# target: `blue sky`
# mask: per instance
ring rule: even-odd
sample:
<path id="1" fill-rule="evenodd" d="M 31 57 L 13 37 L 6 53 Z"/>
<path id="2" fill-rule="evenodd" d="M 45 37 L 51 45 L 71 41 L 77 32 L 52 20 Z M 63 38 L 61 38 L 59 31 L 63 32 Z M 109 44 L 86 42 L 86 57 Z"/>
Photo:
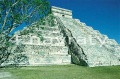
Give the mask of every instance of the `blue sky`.
<path id="1" fill-rule="evenodd" d="M 91 26 L 96 30 L 99 30 L 102 34 L 106 34 L 110 39 L 115 39 L 120 45 L 120 0 L 47 0 L 50 2 L 51 6 L 55 6 L 63 8 L 69 9 L 73 11 L 73 18 L 76 18 L 81 20 L 79 21 L 86 23 L 86 25 Z"/>

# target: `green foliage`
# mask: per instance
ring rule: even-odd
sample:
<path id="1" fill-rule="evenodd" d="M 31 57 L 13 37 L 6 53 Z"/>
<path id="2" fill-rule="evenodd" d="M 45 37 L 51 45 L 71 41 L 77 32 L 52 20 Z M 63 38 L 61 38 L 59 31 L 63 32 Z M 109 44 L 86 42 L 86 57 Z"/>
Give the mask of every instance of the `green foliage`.
<path id="1" fill-rule="evenodd" d="M 5 47 L 13 46 L 12 45 L 12 43 L 10 42 L 5 42 Z"/>
<path id="2" fill-rule="evenodd" d="M 38 23 L 37 21 L 38 26 L 41 25 L 45 25 L 46 24 L 45 19 L 46 18 L 42 18 Z"/>
<path id="3" fill-rule="evenodd" d="M 52 26 L 51 27 L 55 26 L 55 21 L 54 20 L 55 18 L 53 14 L 51 14 L 47 17 L 48 25 Z"/>
<path id="4" fill-rule="evenodd" d="M 3 18 L 0 18 L 0 23 L 1 33 L 4 29 L 8 29 L 12 30 L 9 28 L 13 28 L 11 27 L 15 28 L 17 27 L 24 22 L 29 25 L 34 22 L 38 20 L 47 15 L 50 11 L 49 2 L 48 4 L 47 0 L 15 0 L 17 1 L 13 0 L 3 0 L 5 1 L 1 1 L 0 6 L 0 12 L 1 10 L 0 16 Z"/>
<path id="5" fill-rule="evenodd" d="M 44 29 L 44 27 L 41 27 L 41 29 Z"/>
<path id="6" fill-rule="evenodd" d="M 40 32 L 38 33 L 37 34 L 37 35 L 40 39 L 42 42 L 44 39 Z"/>
<path id="7" fill-rule="evenodd" d="M 1 63 L 2 57 L 4 58 L 4 55 L 1 55 L 6 51 L 8 52 L 8 57 L 10 53 L 10 51 L 7 51 L 8 48 L 11 47 L 10 40 L 12 38 L 9 38 L 10 33 L 16 28 L 21 26 L 24 22 L 26 26 L 27 25 L 30 25 L 35 22 L 43 18 L 50 13 L 50 9 L 49 2 L 46 0 L 0 0 L 0 48 L 5 47 L 6 49 L 1 51 L 0 49 L 0 53 L 1 56 L 0 61 L 0 66 L 2 62 L 3 64 L 3 60 Z M 34 33 L 33 32 L 33 30 L 31 29 L 29 30 L 25 30 L 22 32 L 20 33 L 25 34 L 26 34 L 30 32 Z M 44 22 L 43 24 L 45 24 Z"/>
<path id="8" fill-rule="evenodd" d="M 19 54 L 14 57 L 14 61 L 15 63 L 14 64 L 24 63 L 25 64 L 29 64 L 28 57 L 26 55 L 22 54 Z"/>

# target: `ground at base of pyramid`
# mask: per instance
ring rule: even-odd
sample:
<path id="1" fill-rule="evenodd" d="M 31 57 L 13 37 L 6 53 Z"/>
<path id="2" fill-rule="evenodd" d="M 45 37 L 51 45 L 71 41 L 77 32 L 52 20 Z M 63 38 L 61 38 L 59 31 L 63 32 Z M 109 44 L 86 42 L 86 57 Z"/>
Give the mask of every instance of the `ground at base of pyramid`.
<path id="1" fill-rule="evenodd" d="M 26 67 L 10 68 L 4 68 L 2 69 L 1 67 L 0 72 L 0 79 L 119 79 L 120 77 L 120 67 L 118 66 L 97 67 L 86 67 L 75 65 L 59 65 L 55 66 L 38 66 Z"/>

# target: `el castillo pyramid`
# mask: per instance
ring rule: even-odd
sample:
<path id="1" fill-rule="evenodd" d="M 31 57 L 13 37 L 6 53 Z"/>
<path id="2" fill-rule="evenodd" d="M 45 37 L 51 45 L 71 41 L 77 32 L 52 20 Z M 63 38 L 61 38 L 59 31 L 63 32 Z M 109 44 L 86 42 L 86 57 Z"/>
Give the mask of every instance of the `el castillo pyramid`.
<path id="1" fill-rule="evenodd" d="M 84 23 L 77 19 L 72 18 L 72 11 L 70 10 L 65 9 L 53 6 L 51 7 L 52 13 L 53 14 L 50 14 L 46 17 L 41 20 L 41 21 L 33 23 L 32 25 L 24 28 L 23 30 L 19 31 L 16 32 L 13 37 L 14 40 L 12 42 L 16 43 L 16 45 L 12 47 L 12 52 L 14 52 L 9 58 L 6 62 L 3 63 L 3 65 L 13 64 L 29 66 L 51 65 L 56 65 L 75 64 L 85 66 L 93 67 L 98 66 L 105 66 L 120 65 L 120 46 L 115 40 L 111 39 L 108 38 L 107 35 L 105 35 L 101 34 L 98 30 L 94 30 L 92 27 L 88 26 Z"/>

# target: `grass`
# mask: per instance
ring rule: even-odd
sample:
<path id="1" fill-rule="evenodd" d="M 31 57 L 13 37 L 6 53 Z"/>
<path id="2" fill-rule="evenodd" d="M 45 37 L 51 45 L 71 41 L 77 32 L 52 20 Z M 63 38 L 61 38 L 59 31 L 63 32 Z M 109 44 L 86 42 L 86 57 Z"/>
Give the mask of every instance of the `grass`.
<path id="1" fill-rule="evenodd" d="M 91 67 L 93 68 L 79 66 L 75 65 L 64 65 L 60 66 L 56 65 L 58 66 L 47 66 L 33 67 L 29 67 L 13 68 L 4 68 L 0 69 L 0 72 L 9 72 L 13 75 L 12 76 L 11 78 L 0 78 L 3 79 L 120 79 L 120 66 L 102 67 Z"/>

